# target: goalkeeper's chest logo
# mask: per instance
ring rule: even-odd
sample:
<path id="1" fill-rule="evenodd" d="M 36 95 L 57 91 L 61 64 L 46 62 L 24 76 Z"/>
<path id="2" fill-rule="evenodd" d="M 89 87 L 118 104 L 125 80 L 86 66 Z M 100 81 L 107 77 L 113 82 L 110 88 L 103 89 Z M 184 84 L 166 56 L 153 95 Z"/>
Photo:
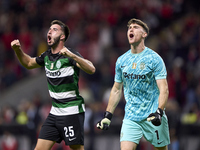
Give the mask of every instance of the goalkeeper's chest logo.
<path id="1" fill-rule="evenodd" d="M 137 63 L 133 63 L 132 68 L 132 69 L 136 69 Z"/>
<path id="2" fill-rule="evenodd" d="M 140 66 L 140 68 L 142 71 L 145 67 L 145 63 L 143 62 L 141 62 L 139 68 Z M 133 63 L 132 68 L 132 69 L 136 69 L 137 65 L 137 63 Z"/>
<path id="3" fill-rule="evenodd" d="M 142 71 L 145 67 L 145 63 L 141 62 L 143 63 L 140 63 L 140 68 Z"/>

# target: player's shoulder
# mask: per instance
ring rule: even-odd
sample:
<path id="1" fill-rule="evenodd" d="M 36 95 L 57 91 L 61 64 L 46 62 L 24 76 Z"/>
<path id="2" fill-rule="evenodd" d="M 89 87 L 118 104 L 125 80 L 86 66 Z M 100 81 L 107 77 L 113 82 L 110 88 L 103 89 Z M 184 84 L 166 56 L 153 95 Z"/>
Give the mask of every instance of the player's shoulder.
<path id="1" fill-rule="evenodd" d="M 157 52 L 152 49 L 148 47 L 145 47 L 145 49 L 146 53 L 153 54 L 157 54 Z"/>
<path id="2" fill-rule="evenodd" d="M 40 57 L 44 57 L 50 55 L 51 51 L 51 49 L 47 49 L 47 50 L 43 52 L 38 56 Z"/>
<path id="3" fill-rule="evenodd" d="M 67 49 L 76 55 L 81 56 L 79 57 L 83 57 L 79 52 L 71 48 L 67 47 Z"/>
<path id="4" fill-rule="evenodd" d="M 161 56 L 155 51 L 150 48 L 146 47 L 145 48 L 145 52 L 150 56 L 154 58 L 159 58 L 157 57 L 161 58 Z"/>

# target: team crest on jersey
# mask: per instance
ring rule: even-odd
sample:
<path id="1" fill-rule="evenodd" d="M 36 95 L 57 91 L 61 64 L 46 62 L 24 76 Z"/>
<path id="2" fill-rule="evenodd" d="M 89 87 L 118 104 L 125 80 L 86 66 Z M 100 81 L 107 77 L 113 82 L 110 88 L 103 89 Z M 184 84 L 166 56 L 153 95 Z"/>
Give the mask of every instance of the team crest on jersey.
<path id="1" fill-rule="evenodd" d="M 145 63 L 142 62 L 140 65 L 140 69 L 143 70 L 145 67 Z"/>
<path id="2" fill-rule="evenodd" d="M 61 67 L 61 63 L 59 59 L 56 64 L 56 67 L 59 68 Z"/>
<path id="3" fill-rule="evenodd" d="M 137 63 L 133 63 L 132 68 L 132 69 L 136 69 Z"/>

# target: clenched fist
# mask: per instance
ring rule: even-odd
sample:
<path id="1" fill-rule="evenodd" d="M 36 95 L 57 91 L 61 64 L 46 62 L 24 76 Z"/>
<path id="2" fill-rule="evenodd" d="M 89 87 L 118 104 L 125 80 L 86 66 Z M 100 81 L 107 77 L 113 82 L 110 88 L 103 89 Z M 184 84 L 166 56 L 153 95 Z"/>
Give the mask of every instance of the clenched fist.
<path id="1" fill-rule="evenodd" d="M 97 128 L 103 130 L 108 130 L 110 125 L 113 114 L 107 111 L 104 113 L 104 118 L 97 123 Z"/>
<path id="2" fill-rule="evenodd" d="M 75 55 L 65 47 L 64 48 L 60 50 L 59 54 L 63 55 L 67 57 L 71 57 Z"/>
<path id="3" fill-rule="evenodd" d="M 153 125 L 158 126 L 160 126 L 162 121 L 163 111 L 161 108 L 158 108 L 155 113 L 152 113 L 148 116 L 147 121 L 151 121 Z"/>
<path id="4" fill-rule="evenodd" d="M 21 45 L 19 41 L 20 40 L 13 40 L 11 43 L 11 45 L 12 49 L 16 51 L 21 49 Z"/>

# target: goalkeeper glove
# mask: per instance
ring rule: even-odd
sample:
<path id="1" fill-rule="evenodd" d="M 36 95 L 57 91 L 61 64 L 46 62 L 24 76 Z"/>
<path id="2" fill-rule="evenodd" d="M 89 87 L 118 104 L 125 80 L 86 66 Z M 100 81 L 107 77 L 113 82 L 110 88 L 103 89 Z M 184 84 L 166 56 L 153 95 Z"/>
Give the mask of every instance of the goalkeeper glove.
<path id="1" fill-rule="evenodd" d="M 152 113 L 148 116 L 147 121 L 151 121 L 153 125 L 158 126 L 162 125 L 161 124 L 163 114 L 163 110 L 160 108 L 158 108 L 155 113 Z"/>
<path id="2" fill-rule="evenodd" d="M 97 123 L 97 128 L 100 129 L 104 130 L 108 130 L 109 126 L 110 125 L 113 114 L 107 111 L 104 113 L 104 118 Z"/>

